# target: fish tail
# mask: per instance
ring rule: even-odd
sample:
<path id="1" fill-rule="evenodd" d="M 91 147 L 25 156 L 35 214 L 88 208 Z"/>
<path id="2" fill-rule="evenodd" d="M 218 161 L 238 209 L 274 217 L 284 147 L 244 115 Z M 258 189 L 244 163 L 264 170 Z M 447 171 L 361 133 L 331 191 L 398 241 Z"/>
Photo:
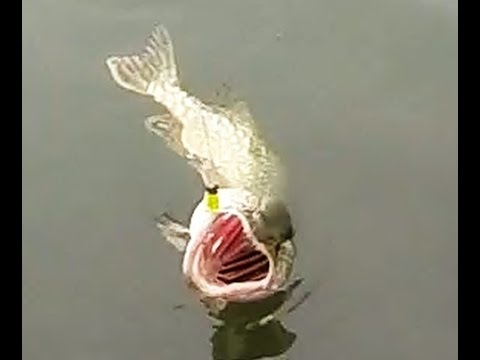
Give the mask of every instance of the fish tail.
<path id="1" fill-rule="evenodd" d="M 162 94 L 166 93 L 173 88 L 178 88 L 179 84 L 176 64 L 174 56 L 173 45 L 167 29 L 161 25 L 155 28 L 147 41 L 147 45 L 141 53 L 128 56 L 111 56 L 105 61 L 113 78 L 119 86 L 137 93 L 154 96 L 156 100 L 161 102 Z"/>

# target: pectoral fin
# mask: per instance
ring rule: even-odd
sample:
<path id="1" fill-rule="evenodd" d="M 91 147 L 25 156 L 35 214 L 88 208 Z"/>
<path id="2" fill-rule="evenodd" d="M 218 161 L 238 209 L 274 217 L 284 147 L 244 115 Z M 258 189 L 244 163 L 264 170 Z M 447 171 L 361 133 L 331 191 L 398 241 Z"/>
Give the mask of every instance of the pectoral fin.
<path id="1" fill-rule="evenodd" d="M 156 219 L 157 227 L 161 230 L 162 234 L 168 242 L 172 244 L 177 250 L 183 253 L 185 251 L 187 244 L 190 239 L 189 229 L 178 221 L 174 219 L 169 215 L 164 212 L 161 216 Z"/>
<path id="2" fill-rule="evenodd" d="M 165 141 L 168 147 L 181 156 L 185 158 L 186 151 L 181 141 L 182 124 L 174 117 L 170 113 L 166 113 L 161 115 L 156 115 L 148 117 L 145 121 L 145 126 L 147 130 L 163 138 Z"/>

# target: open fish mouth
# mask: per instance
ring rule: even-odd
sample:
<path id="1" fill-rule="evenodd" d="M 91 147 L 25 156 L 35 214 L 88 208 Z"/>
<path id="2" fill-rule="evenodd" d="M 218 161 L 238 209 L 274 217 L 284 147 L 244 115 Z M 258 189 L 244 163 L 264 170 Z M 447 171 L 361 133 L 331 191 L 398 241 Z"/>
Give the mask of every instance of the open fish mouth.
<path id="1" fill-rule="evenodd" d="M 248 224 L 242 215 L 229 212 L 223 212 L 215 215 L 208 226 L 194 242 L 190 252 L 187 250 L 186 259 L 184 259 L 184 272 L 203 293 L 208 296 L 218 296 L 235 301 L 251 300 L 266 296 L 270 290 L 273 271 L 273 259 L 263 244 L 256 240 Z"/>
<path id="2" fill-rule="evenodd" d="M 211 281 L 227 285 L 234 283 L 257 281 L 265 279 L 269 273 L 270 263 L 269 258 L 252 242 L 251 237 L 247 234 L 240 218 L 234 214 L 228 213 L 224 213 L 218 215 L 212 222 L 203 238 L 200 261 L 201 266 L 204 270 L 204 275 Z"/>

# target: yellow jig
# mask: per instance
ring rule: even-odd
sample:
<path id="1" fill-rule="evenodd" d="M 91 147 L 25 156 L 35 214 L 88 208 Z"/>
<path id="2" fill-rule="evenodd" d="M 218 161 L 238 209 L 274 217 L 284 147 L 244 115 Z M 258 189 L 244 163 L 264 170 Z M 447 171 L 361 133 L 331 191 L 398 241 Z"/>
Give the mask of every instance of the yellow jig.
<path id="1" fill-rule="evenodd" d="M 219 201 L 218 190 L 218 186 L 215 186 L 211 188 L 206 188 L 206 204 L 208 209 L 213 213 L 218 211 L 219 209 Z"/>

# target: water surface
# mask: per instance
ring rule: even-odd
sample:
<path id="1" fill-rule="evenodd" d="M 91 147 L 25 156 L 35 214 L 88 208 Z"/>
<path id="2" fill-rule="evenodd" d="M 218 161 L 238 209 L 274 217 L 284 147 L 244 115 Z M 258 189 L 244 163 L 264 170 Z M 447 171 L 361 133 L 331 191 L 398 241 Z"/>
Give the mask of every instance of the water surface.
<path id="1" fill-rule="evenodd" d="M 164 23 L 172 33 L 183 83 L 190 90 L 207 100 L 225 81 L 246 101 L 289 168 L 291 205 L 296 224 L 299 254 L 297 269 L 313 292 L 306 302 L 283 321 L 286 329 L 297 337 L 286 355 L 292 359 L 415 359 L 430 360 L 455 359 L 457 355 L 457 14 L 455 2 L 427 0 L 219 1 L 123 1 L 23 0 L 23 78 L 23 355 L 25 360 L 84 359 L 211 359 L 212 345 L 225 346 L 220 333 L 215 335 L 205 314 L 182 282 L 179 255 L 161 239 L 152 219 L 165 209 L 186 220 L 201 192 L 200 183 L 186 164 L 143 128 L 143 119 L 159 110 L 151 100 L 120 90 L 109 77 L 103 60 L 109 55 L 140 50 L 155 23 Z M 235 341 L 228 346 L 243 346 Z"/>

